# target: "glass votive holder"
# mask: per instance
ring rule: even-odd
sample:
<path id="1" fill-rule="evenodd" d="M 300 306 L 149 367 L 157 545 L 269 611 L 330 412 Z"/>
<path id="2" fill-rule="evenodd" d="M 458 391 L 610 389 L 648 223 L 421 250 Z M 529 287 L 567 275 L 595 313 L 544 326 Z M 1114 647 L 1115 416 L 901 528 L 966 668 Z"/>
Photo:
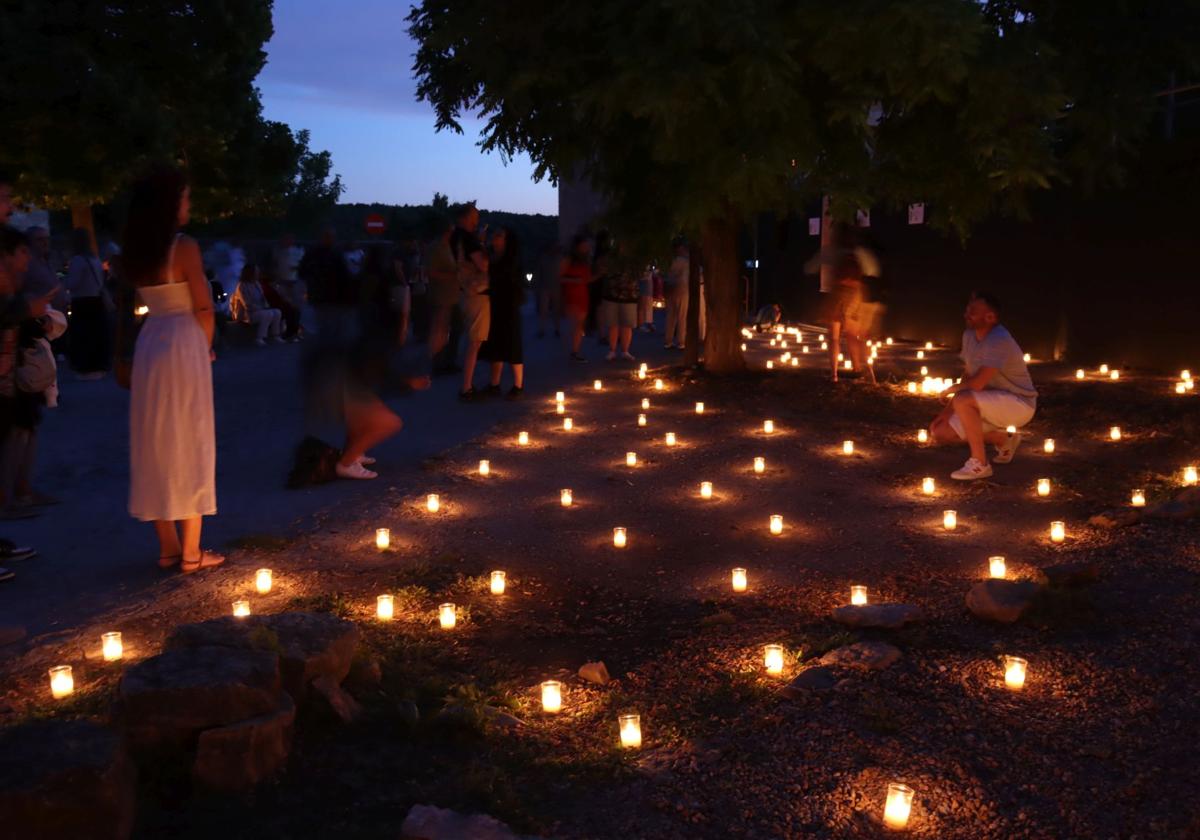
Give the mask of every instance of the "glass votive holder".
<path id="1" fill-rule="evenodd" d="M 501 570 L 493 570 L 490 575 L 490 590 L 491 594 L 497 595 L 504 594 L 506 587 L 506 573 Z"/>
<path id="2" fill-rule="evenodd" d="M 490 461 L 486 459 L 480 459 L 478 467 L 478 474 L 482 476 L 489 476 L 491 471 L 490 465 Z"/>
<path id="3" fill-rule="evenodd" d="M 884 814 L 884 823 L 889 829 L 901 830 L 907 827 L 911 810 L 911 805 L 914 793 L 913 789 L 905 785 L 897 783 L 888 783 Z"/>
<path id="4" fill-rule="evenodd" d="M 1062 543 L 1065 539 L 1066 534 L 1065 529 L 1065 523 L 1062 521 L 1055 521 L 1051 523 L 1050 532 L 1050 538 L 1053 543 Z"/>
<path id="5" fill-rule="evenodd" d="M 943 526 L 945 530 L 952 531 L 956 529 L 957 525 L 957 515 L 955 510 L 945 510 L 943 513 Z"/>
<path id="6" fill-rule="evenodd" d="M 628 451 L 625 456 L 625 460 L 626 466 L 631 467 L 635 467 L 637 464 L 637 456 L 636 452 Z"/>
<path id="7" fill-rule="evenodd" d="M 851 597 L 850 601 L 852 605 L 866 605 L 868 602 L 868 590 L 866 586 L 862 585 L 851 585 Z"/>
<path id="8" fill-rule="evenodd" d="M 1056 443 L 1054 438 L 1046 438 L 1043 445 L 1043 449 L 1046 454 L 1054 454 L 1056 447 Z"/>
<path id="9" fill-rule="evenodd" d="M 613 545 L 617 548 L 624 548 L 627 543 L 627 532 L 625 527 L 615 527 L 613 530 Z"/>
<path id="10" fill-rule="evenodd" d="M 241 599 L 233 602 L 232 608 L 232 612 L 235 617 L 246 617 L 250 615 L 250 605 L 248 600 Z"/>
<path id="11" fill-rule="evenodd" d="M 779 675 L 783 672 L 784 664 L 784 657 L 783 646 L 779 644 L 768 644 L 764 646 L 764 666 L 767 673 L 771 675 Z"/>
<path id="12" fill-rule="evenodd" d="M 989 577 L 996 579 L 1002 579 L 1006 578 L 1006 558 L 1003 556 L 993 556 L 989 558 Z"/>
<path id="13" fill-rule="evenodd" d="M 754 458 L 753 465 L 754 472 L 757 474 L 761 474 L 765 472 L 766 465 L 764 457 L 759 456 Z"/>
<path id="14" fill-rule="evenodd" d="M 273 584 L 273 577 L 272 570 L 268 568 L 257 569 L 255 576 L 255 583 L 256 591 L 260 594 L 267 594 L 271 591 Z"/>
<path id="15" fill-rule="evenodd" d="M 853 440 L 844 440 L 842 447 L 842 451 L 844 455 L 852 455 L 854 452 L 854 444 Z"/>
<path id="16" fill-rule="evenodd" d="M 1050 495 L 1051 489 L 1051 483 L 1049 478 L 1038 478 L 1037 483 L 1036 492 L 1039 497 L 1046 497 Z"/>
<path id="17" fill-rule="evenodd" d="M 561 711 L 562 707 L 562 682 L 554 680 L 549 680 L 541 683 L 541 694 L 543 711 L 549 713 L 557 713 Z"/>
<path id="18" fill-rule="evenodd" d="M 702 499 L 711 499 L 713 494 L 713 489 L 712 482 L 708 481 L 703 481 L 700 485 L 700 495 Z"/>
<path id="19" fill-rule="evenodd" d="M 636 749 L 642 746 L 642 736 L 640 724 L 640 715 L 631 713 L 618 716 L 621 747 L 627 749 Z"/>
<path id="20" fill-rule="evenodd" d="M 560 489 L 560 503 L 562 507 L 570 507 L 573 503 L 573 493 L 571 489 L 567 488 Z"/>
<path id="21" fill-rule="evenodd" d="M 394 615 L 394 596 L 390 594 L 382 594 L 377 596 L 376 603 L 376 616 L 378 620 L 385 621 L 389 621 L 393 619 Z"/>
<path id="22" fill-rule="evenodd" d="M 748 584 L 747 570 L 741 567 L 732 569 L 731 580 L 732 590 L 735 592 L 745 592 Z"/>
<path id="23" fill-rule="evenodd" d="M 48 672 L 52 697 L 57 700 L 68 696 L 74 692 L 74 681 L 71 665 L 61 665 L 50 668 Z"/>
<path id="24" fill-rule="evenodd" d="M 1131 505 L 1134 507 L 1145 507 L 1146 502 L 1144 490 L 1140 489 L 1136 489 L 1132 492 L 1131 499 Z"/>
<path id="25" fill-rule="evenodd" d="M 437 513 L 440 509 L 440 495 L 432 493 L 427 496 L 426 508 L 429 513 Z"/>
<path id="26" fill-rule="evenodd" d="M 935 493 L 936 489 L 935 481 L 933 477 L 923 477 L 921 487 L 923 495 L 932 495 Z"/>
<path id="27" fill-rule="evenodd" d="M 123 657 L 123 646 L 122 633 L 118 631 L 112 631 L 101 634 L 102 648 L 102 654 L 104 661 L 109 662 L 120 661 Z"/>
<path id="28" fill-rule="evenodd" d="M 782 515 L 776 514 L 771 514 L 769 522 L 769 527 L 771 535 L 780 535 L 783 531 L 783 519 Z"/>
<path id="29" fill-rule="evenodd" d="M 447 630 L 452 629 L 456 626 L 457 614 L 456 606 L 452 603 L 444 603 L 439 606 L 439 624 L 442 629 Z"/>

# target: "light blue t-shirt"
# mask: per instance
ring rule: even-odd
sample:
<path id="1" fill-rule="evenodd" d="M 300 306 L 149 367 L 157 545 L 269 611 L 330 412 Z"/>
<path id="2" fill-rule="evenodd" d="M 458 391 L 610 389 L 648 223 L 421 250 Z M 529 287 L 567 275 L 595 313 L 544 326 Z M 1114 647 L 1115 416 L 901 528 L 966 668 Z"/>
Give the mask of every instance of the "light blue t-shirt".
<path id="1" fill-rule="evenodd" d="M 974 331 L 969 329 L 964 332 L 961 355 L 968 377 L 973 376 L 982 367 L 996 368 L 996 372 L 986 386 L 984 390 L 1003 390 L 1022 398 L 1032 406 L 1036 404 L 1037 393 L 1023 357 L 1023 352 L 1006 328 L 997 324 L 981 340 L 977 338 Z"/>

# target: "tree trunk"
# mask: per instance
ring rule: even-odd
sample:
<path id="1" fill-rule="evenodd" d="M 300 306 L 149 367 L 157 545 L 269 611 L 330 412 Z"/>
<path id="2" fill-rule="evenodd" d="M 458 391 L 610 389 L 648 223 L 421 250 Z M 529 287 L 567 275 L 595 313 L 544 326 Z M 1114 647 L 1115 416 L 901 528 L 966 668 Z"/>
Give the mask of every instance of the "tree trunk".
<path id="1" fill-rule="evenodd" d="M 741 349 L 741 302 L 737 242 L 740 226 L 734 213 L 727 213 L 725 217 L 711 219 L 705 223 L 702 232 L 702 244 L 705 261 L 705 292 L 707 304 L 707 323 L 705 352 L 706 370 L 717 373 L 731 373 L 744 371 L 745 364 Z"/>
<path id="2" fill-rule="evenodd" d="M 95 233 L 92 207 L 90 203 L 73 203 L 70 208 L 71 214 L 72 230 L 82 228 L 88 231 L 93 254 L 98 254 L 98 248 Z"/>
<path id="3" fill-rule="evenodd" d="M 686 319 L 686 347 L 683 364 L 688 367 L 698 367 L 701 357 L 700 330 L 699 330 L 701 311 L 700 282 L 701 267 L 703 263 L 703 247 L 693 244 L 689 249 L 688 298 L 689 302 Z"/>

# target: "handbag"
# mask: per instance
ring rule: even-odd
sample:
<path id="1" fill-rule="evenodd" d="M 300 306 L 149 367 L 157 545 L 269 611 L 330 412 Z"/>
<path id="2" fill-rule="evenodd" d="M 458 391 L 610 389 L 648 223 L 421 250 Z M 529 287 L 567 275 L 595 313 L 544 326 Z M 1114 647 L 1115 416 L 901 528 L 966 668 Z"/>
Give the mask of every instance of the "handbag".
<path id="1" fill-rule="evenodd" d="M 55 383 L 57 378 L 57 368 L 53 352 L 48 341 L 44 339 L 35 339 L 30 346 L 20 348 L 18 352 L 18 362 L 16 370 L 16 383 L 19 390 L 25 393 L 36 394 L 43 393 Z"/>

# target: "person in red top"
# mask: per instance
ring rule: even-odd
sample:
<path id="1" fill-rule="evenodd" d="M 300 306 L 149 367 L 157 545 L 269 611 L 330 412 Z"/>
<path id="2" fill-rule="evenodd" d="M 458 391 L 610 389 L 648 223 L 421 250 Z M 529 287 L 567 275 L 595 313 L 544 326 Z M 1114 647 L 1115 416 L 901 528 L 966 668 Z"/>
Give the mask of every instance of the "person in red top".
<path id="1" fill-rule="evenodd" d="M 560 268 L 560 277 L 563 311 L 569 322 L 570 358 L 574 361 L 586 363 L 587 359 L 579 352 L 584 332 L 584 328 L 589 306 L 589 287 L 593 280 L 590 261 L 591 243 L 584 235 L 577 235 L 572 241 L 570 252 L 562 261 Z"/>

